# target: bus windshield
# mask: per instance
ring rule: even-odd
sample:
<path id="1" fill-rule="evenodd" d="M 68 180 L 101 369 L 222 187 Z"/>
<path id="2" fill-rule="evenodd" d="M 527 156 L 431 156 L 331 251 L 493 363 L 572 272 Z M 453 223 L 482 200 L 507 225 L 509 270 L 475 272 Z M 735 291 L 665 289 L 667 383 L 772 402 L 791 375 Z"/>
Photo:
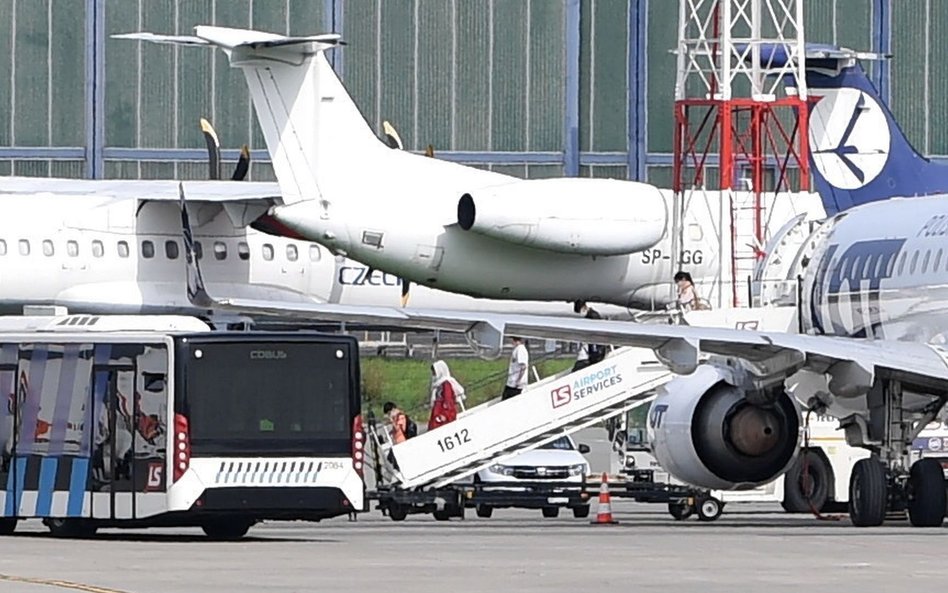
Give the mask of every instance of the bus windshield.
<path id="1" fill-rule="evenodd" d="M 192 343 L 185 350 L 185 407 L 189 422 L 192 453 L 197 454 L 253 453 L 262 455 L 350 453 L 355 389 L 351 366 L 358 363 L 351 359 L 346 347 L 337 343 L 287 342 Z"/>

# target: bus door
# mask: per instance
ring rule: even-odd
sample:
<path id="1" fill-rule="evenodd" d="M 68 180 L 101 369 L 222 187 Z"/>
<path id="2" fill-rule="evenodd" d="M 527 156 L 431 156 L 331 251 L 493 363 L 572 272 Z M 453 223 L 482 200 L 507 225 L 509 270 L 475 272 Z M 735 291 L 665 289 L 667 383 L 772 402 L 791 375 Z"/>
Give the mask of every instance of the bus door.
<path id="1" fill-rule="evenodd" d="M 135 399 L 134 392 L 136 369 L 133 358 L 116 359 L 111 357 L 106 361 L 101 361 L 100 352 L 103 348 L 99 344 L 96 354 L 95 381 L 95 400 L 99 409 L 96 415 L 96 433 L 94 457 L 95 491 L 107 495 L 107 506 L 99 502 L 95 505 L 95 518 L 128 519 L 135 517 L 135 501 L 134 494 L 135 474 L 134 461 L 135 457 L 133 428 Z M 96 497 L 102 502 L 105 497 L 100 495 Z"/>
<path id="2" fill-rule="evenodd" d="M 0 517 L 13 517 L 18 514 L 25 476 L 25 463 L 17 463 L 16 458 L 19 409 L 16 386 L 17 356 L 18 347 L 14 344 L 5 344 L 0 347 L 0 406 L 0 489 L 3 493 L 3 503 L 0 507 Z"/>

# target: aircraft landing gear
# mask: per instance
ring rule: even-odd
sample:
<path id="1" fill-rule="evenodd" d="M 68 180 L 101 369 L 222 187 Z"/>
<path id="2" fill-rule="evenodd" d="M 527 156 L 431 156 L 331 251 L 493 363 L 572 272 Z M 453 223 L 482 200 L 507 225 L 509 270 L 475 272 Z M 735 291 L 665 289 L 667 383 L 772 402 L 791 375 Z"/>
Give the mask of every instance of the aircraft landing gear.
<path id="1" fill-rule="evenodd" d="M 840 422 L 846 431 L 847 440 L 851 445 L 864 447 L 874 452 L 870 458 L 859 460 L 853 468 L 849 488 L 849 512 L 853 525 L 866 527 L 882 525 L 887 514 L 907 514 L 912 525 L 918 527 L 933 527 L 942 525 L 946 514 L 946 484 L 941 463 L 931 458 L 921 459 L 912 464 L 908 452 L 913 441 L 927 424 L 936 417 L 944 404 L 944 399 L 936 400 L 920 416 L 907 414 L 903 405 L 901 385 L 898 381 L 878 379 L 867 395 L 869 418 L 851 417 Z"/>

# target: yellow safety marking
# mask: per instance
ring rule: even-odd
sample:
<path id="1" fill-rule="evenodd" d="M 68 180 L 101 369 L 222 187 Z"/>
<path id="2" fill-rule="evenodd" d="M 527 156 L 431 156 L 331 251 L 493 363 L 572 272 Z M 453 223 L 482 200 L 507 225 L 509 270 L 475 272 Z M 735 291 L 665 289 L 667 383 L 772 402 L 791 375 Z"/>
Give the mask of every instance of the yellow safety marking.
<path id="1" fill-rule="evenodd" d="M 101 587 L 62 580 L 25 577 L 0 573 L 0 581 L 16 582 L 30 584 L 41 585 L 71 590 L 80 591 L 87 593 L 129 593 L 123 590 Z"/>

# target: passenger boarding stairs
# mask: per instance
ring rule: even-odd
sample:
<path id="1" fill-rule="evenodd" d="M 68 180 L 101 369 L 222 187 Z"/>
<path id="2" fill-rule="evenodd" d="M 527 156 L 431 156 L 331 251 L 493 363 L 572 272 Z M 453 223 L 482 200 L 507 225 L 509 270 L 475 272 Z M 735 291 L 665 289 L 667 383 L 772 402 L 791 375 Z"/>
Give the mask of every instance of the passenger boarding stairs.
<path id="1" fill-rule="evenodd" d="M 488 402 L 464 412 L 455 421 L 395 445 L 391 449 L 400 467 L 396 474 L 402 488 L 442 487 L 467 477 L 503 459 L 537 448 L 561 436 L 592 425 L 607 418 L 651 401 L 656 396 L 656 389 L 673 378 L 673 374 L 656 360 L 651 349 L 620 348 L 599 363 L 573 373 L 566 371 L 529 385 L 523 393 L 507 400 Z"/>

